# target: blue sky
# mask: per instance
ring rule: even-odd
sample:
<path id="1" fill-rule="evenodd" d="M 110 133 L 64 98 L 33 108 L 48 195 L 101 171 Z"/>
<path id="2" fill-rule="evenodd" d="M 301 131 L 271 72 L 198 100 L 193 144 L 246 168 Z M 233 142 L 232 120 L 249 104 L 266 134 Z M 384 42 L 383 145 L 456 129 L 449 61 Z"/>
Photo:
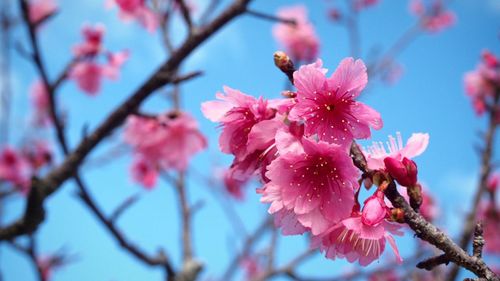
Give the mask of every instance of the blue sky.
<path id="1" fill-rule="evenodd" d="M 388 135 L 400 131 L 405 139 L 413 132 L 429 132 L 430 144 L 426 152 L 417 159 L 420 177 L 436 197 L 442 209 L 439 225 L 451 233 L 456 233 L 469 204 L 476 180 L 479 160 L 473 147 L 478 143 L 477 132 L 485 128 L 485 120 L 476 117 L 463 90 L 462 78 L 464 73 L 474 68 L 484 47 L 500 55 L 500 0 L 456 0 L 451 6 L 458 18 L 456 25 L 440 34 L 422 34 L 397 58 L 404 68 L 402 79 L 393 86 L 384 85 L 377 80 L 370 80 L 368 89 L 361 99 L 381 113 L 385 128 L 373 133 L 373 139 L 385 141 Z M 68 133 L 73 147 L 78 143 L 84 125 L 94 128 L 166 59 L 158 34 L 149 34 L 136 24 L 125 24 L 118 20 L 115 10 L 106 10 L 101 0 L 77 1 L 59 0 L 61 12 L 40 31 L 42 51 L 51 77 L 55 77 L 71 57 L 71 46 L 80 41 L 80 28 L 83 23 L 103 22 L 106 27 L 105 46 L 111 50 L 129 49 L 132 55 L 123 69 L 119 82 L 106 82 L 98 96 L 90 97 L 79 91 L 72 82 L 65 83 L 58 94 L 58 99 L 69 115 Z M 227 85 L 257 96 L 278 97 L 284 85 L 284 76 L 273 66 L 272 55 L 278 48 L 271 34 L 272 23 L 248 16 L 243 16 L 224 28 L 192 54 L 182 67 L 183 71 L 203 70 L 205 75 L 182 86 L 182 106 L 196 117 L 209 141 L 209 149 L 194 158 L 191 165 L 196 174 L 209 176 L 216 167 L 228 165 L 232 159 L 218 151 L 218 129 L 200 114 L 200 103 L 214 98 L 215 93 Z M 96 280 L 115 281 L 160 280 L 163 272 L 141 265 L 120 248 L 75 196 L 76 187 L 69 181 L 46 202 L 47 218 L 37 235 L 41 253 L 51 253 L 63 247 L 78 257 L 77 261 L 55 273 L 53 280 Z M 139 192 L 141 199 L 119 220 L 119 226 L 129 238 L 150 253 L 155 253 L 160 246 L 166 249 L 178 267 L 180 259 L 178 212 L 173 187 L 163 183 L 150 192 L 131 182 L 128 173 L 131 156 L 125 155 L 102 167 L 84 166 L 85 178 L 100 206 L 108 213 L 129 196 Z M 240 230 L 234 230 L 208 185 L 192 176 L 188 187 L 191 202 L 203 202 L 203 208 L 196 214 L 193 222 L 196 255 L 206 264 L 203 278 L 218 277 L 241 243 Z M 363 57 L 373 45 L 385 49 L 416 21 L 407 10 L 407 1 L 386 0 L 365 12 L 360 17 Z M 254 10 L 273 13 L 281 6 L 301 2 L 307 6 L 321 41 L 320 55 L 326 67 L 333 71 L 341 59 L 350 55 L 346 30 L 326 19 L 326 9 L 335 1 L 273 1 L 255 0 L 251 6 Z M 27 134 L 26 120 L 29 110 L 27 95 L 31 81 L 36 80 L 36 72 L 28 62 L 12 52 L 12 75 L 14 91 L 12 131 L 11 139 L 14 144 Z M 34 272 L 26 259 L 5 245 L 0 246 L 0 267 L 5 281 L 35 280 Z M 260 204 L 253 185 L 247 189 L 245 201 L 231 203 L 245 224 L 246 231 L 252 231 L 266 213 L 267 206 Z M 356 267 L 340 260 L 330 261 L 317 255 L 298 270 L 302 273 L 315 276 L 332 276 Z M 306 248 L 307 243 L 303 237 L 280 237 L 278 264 L 283 264 Z M 2 220 L 7 223 L 18 217 L 24 204 L 23 198 L 16 196 L 5 205 Z M 158 93 L 142 106 L 145 111 L 160 112 L 170 109 L 170 103 Z M 121 139 L 119 130 L 89 157 L 94 158 L 107 152 Z M 410 255 L 414 244 L 410 234 L 397 242 L 403 255 Z M 179 43 L 185 30 L 177 19 L 171 29 Z M 14 32 L 14 39 L 26 43 L 26 32 L 20 28 Z M 52 138 L 51 132 L 46 132 L 43 137 Z M 207 2 L 199 0 L 201 8 Z M 261 249 L 268 243 L 262 240 Z"/>

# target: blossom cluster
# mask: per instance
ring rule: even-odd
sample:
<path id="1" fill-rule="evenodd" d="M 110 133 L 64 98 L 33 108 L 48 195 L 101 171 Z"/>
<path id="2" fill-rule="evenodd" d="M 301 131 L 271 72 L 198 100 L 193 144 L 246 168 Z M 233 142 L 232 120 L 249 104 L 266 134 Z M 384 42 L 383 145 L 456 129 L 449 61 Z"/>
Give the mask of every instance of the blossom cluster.
<path id="1" fill-rule="evenodd" d="M 476 69 L 465 74 L 464 78 L 465 90 L 467 94 L 471 99 L 475 112 L 479 115 L 484 114 L 488 107 L 495 106 L 495 96 L 498 96 L 500 92 L 500 66 L 499 59 L 489 51 L 485 50 L 482 54 L 482 61 L 477 65 Z"/>
<path id="2" fill-rule="evenodd" d="M 206 148 L 207 144 L 205 138 L 198 129 L 198 124 L 194 118 L 185 112 L 172 111 L 156 116 L 142 116 L 132 115 L 127 119 L 126 126 L 124 133 L 124 141 L 134 149 L 134 160 L 131 170 L 133 179 L 147 188 L 151 188 L 155 186 L 157 179 L 158 173 L 160 169 L 166 170 L 173 169 L 179 171 L 185 171 L 192 156 L 198 152 Z"/>
<path id="3" fill-rule="evenodd" d="M 366 265 L 379 258 L 388 242 L 400 262 L 401 258 L 392 235 L 402 235 L 400 224 L 395 223 L 391 215 L 391 207 L 384 198 L 383 188 L 379 187 L 364 202 L 363 206 L 359 203 L 360 181 L 361 174 L 351 158 L 350 150 L 354 140 L 370 138 L 372 129 L 382 129 L 382 120 L 380 114 L 372 108 L 356 100 L 368 82 L 366 65 L 360 60 L 345 58 L 330 77 L 326 77 L 327 69 L 323 68 L 321 60 L 302 66 L 292 74 L 296 92 L 286 92 L 286 98 L 267 100 L 250 96 L 229 87 L 224 88 L 225 94 L 218 92 L 216 101 L 209 101 L 202 104 L 202 111 L 207 118 L 220 124 L 222 128 L 219 143 L 222 152 L 235 155 L 228 176 L 242 183 L 254 175 L 258 176 L 264 185 L 257 192 L 262 195 L 261 202 L 270 203 L 269 213 L 274 214 L 275 224 L 281 228 L 284 235 L 302 234 L 308 231 L 312 236 L 312 245 L 322 250 L 329 259 L 344 258 L 351 262 L 357 261 L 362 265 Z M 417 180 L 416 164 L 409 159 L 423 152 L 428 144 L 428 134 L 415 134 L 403 148 L 400 139 L 391 141 L 388 152 L 378 142 L 364 151 L 369 168 L 394 178 L 401 185 L 407 187 L 410 198 L 417 192 L 421 197 L 421 187 Z"/>
<path id="4" fill-rule="evenodd" d="M 5 182 L 10 184 L 18 191 L 23 194 L 27 194 L 30 187 L 30 180 L 33 175 L 35 175 L 38 170 L 52 162 L 52 151 L 47 143 L 40 141 L 36 141 L 34 142 L 28 143 L 21 148 L 17 149 L 8 146 L 0 148 L 0 183 Z"/>
<path id="5" fill-rule="evenodd" d="M 103 77 L 114 80 L 118 79 L 120 68 L 129 56 L 129 52 L 126 50 L 115 53 L 105 50 L 102 43 L 105 30 L 103 25 L 98 24 L 94 26 L 84 25 L 82 29 L 83 42 L 74 46 L 73 51 L 75 63 L 72 66 L 68 74 L 69 78 L 74 79 L 80 89 L 90 95 L 95 95 L 100 89 L 101 85 L 101 81 Z M 105 64 L 99 63 L 98 58 L 103 55 L 106 60 Z"/>
<path id="6" fill-rule="evenodd" d="M 283 23 L 277 23 L 273 29 L 273 35 L 282 47 L 284 47 L 287 52 L 292 58 L 295 61 L 309 62 L 313 60 L 317 57 L 319 49 L 319 40 L 315 32 L 314 27 L 308 19 L 306 6 L 298 5 L 296 6 L 286 7 L 279 10 L 277 14 L 279 18 L 290 20 L 294 20 L 295 24 Z"/>
<path id="7" fill-rule="evenodd" d="M 157 14 L 151 9 L 147 6 L 144 0 L 107 0 L 107 6 L 111 7 L 115 5 L 119 7 L 119 18 L 126 22 L 134 20 L 138 22 L 148 31 L 152 33 L 156 30 L 159 24 L 159 18 Z"/>
<path id="8" fill-rule="evenodd" d="M 434 0 L 426 6 L 421 0 L 412 0 L 410 3 L 410 9 L 411 13 L 420 18 L 420 26 L 425 30 L 432 33 L 436 33 L 441 31 L 451 26 L 456 22 L 456 18 L 455 14 L 451 11 L 446 9 L 445 5 L 442 0 Z"/>

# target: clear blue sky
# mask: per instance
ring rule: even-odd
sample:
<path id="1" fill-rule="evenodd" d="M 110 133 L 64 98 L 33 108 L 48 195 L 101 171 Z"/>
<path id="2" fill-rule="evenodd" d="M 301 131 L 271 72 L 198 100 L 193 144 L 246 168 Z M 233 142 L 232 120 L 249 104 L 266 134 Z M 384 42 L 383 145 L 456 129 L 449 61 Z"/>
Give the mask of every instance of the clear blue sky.
<path id="1" fill-rule="evenodd" d="M 458 16 L 457 24 L 443 33 L 420 36 L 399 58 L 405 73 L 397 84 L 390 87 L 373 80 L 362 100 L 382 113 L 384 128 L 373 135 L 375 140 L 385 141 L 388 135 L 400 131 L 406 139 L 413 132 L 429 132 L 430 144 L 427 151 L 417 159 L 420 177 L 436 197 L 442 209 L 439 225 L 455 234 L 468 207 L 478 172 L 478 159 L 473 146 L 478 143 L 477 132 L 485 127 L 485 121 L 475 116 L 463 91 L 462 78 L 465 72 L 474 68 L 484 47 L 500 55 L 500 0 L 456 0 L 451 6 Z M 80 28 L 83 22 L 106 24 L 105 46 L 111 50 L 130 49 L 131 57 L 123 68 L 122 77 L 118 82 L 106 82 L 98 97 L 89 97 L 78 90 L 72 82 L 64 84 L 58 94 L 59 101 L 68 112 L 69 134 L 72 146 L 78 143 L 84 125 L 94 128 L 117 105 L 139 86 L 166 57 L 158 34 L 149 34 L 136 24 L 124 24 L 117 19 L 116 11 L 106 11 L 102 0 L 77 1 L 59 0 L 61 12 L 40 31 L 42 49 L 51 77 L 55 76 L 70 58 L 72 45 L 80 41 Z M 284 84 L 284 77 L 273 65 L 272 54 L 278 48 L 271 34 L 272 23 L 244 15 L 226 27 L 195 52 L 183 66 L 184 71 L 204 70 L 204 76 L 186 84 L 182 89 L 182 105 L 197 118 L 209 142 L 209 149 L 195 157 L 192 168 L 208 177 L 217 166 L 229 165 L 231 158 L 218 152 L 218 130 L 200 113 L 200 103 L 212 98 L 225 84 L 251 94 L 277 98 Z M 69 180 L 61 190 L 46 202 L 47 218 L 37 235 L 41 253 L 50 253 L 63 247 L 78 256 L 77 261 L 55 273 L 53 281 L 99 280 L 112 281 L 162 280 L 162 272 L 142 265 L 120 248 L 75 196 L 76 187 Z M 150 253 L 154 253 L 161 246 L 167 249 L 170 257 L 179 265 L 180 255 L 178 214 L 173 188 L 163 183 L 148 192 L 132 182 L 128 174 L 130 156 L 122 156 L 102 168 L 84 167 L 85 178 L 100 206 L 109 213 L 128 196 L 139 192 L 142 198 L 119 220 L 119 226 L 128 237 Z M 193 223 L 196 255 L 207 265 L 203 277 L 218 277 L 240 244 L 239 231 L 232 228 L 209 187 L 193 176 L 189 182 L 190 202 L 204 201 L 203 207 L 196 215 Z M 407 10 L 407 1 L 382 0 L 381 4 L 362 13 L 360 24 L 364 56 L 372 46 L 387 47 L 416 21 Z M 328 22 L 325 8 L 335 1 L 305 1 L 321 40 L 321 56 L 326 67 L 333 71 L 340 60 L 349 54 L 347 35 L 344 29 Z M 27 97 L 29 86 L 36 76 L 33 66 L 13 52 L 14 119 L 12 140 L 18 140 L 25 132 L 26 117 L 29 109 Z M 34 271 L 26 259 L 5 245 L 0 246 L 0 268 L 6 281 L 35 280 Z M 267 206 L 260 204 L 252 186 L 247 189 L 245 201 L 232 204 L 243 220 L 247 231 L 254 229 L 266 212 Z M 306 275 L 331 276 L 352 268 L 347 262 L 327 260 L 318 256 L 299 269 Z M 284 263 L 305 249 L 305 239 L 300 237 L 280 237 L 278 263 Z M 18 217 L 25 202 L 20 196 L 5 204 L 2 222 L 8 222 Z M 281 6 L 297 2 L 255 0 L 251 8 L 272 14 Z M 144 103 L 144 110 L 155 112 L 166 111 L 170 106 L 166 99 L 159 94 Z M 109 141 L 99 147 L 90 157 L 98 157 L 121 139 L 118 131 Z M 413 244 L 411 234 L 397 242 L 404 256 L 411 254 Z M 178 20 L 172 28 L 179 42 L 184 31 Z M 26 43 L 26 32 L 19 27 L 14 34 L 15 39 Z M 44 135 L 51 139 L 51 131 Z"/>

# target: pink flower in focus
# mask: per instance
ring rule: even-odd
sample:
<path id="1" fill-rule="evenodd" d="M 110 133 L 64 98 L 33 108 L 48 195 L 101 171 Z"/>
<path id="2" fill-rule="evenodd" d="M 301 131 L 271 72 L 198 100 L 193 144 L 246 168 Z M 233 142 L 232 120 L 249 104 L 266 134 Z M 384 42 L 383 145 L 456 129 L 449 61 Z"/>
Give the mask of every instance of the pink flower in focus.
<path id="1" fill-rule="evenodd" d="M 22 155 L 13 149 L 9 147 L 4 147 L 0 152 L 0 181 L 5 181 L 9 182 L 17 188 L 23 194 L 27 194 L 29 190 L 30 184 L 30 177 L 31 175 L 30 166 L 26 159 L 24 159 Z"/>
<path id="2" fill-rule="evenodd" d="M 202 104 L 201 109 L 206 118 L 214 122 L 220 122 L 223 131 L 219 139 L 220 148 L 222 152 L 227 153 L 234 154 L 237 159 L 241 159 L 248 155 L 247 146 L 250 131 L 252 130 L 253 126 L 262 121 L 271 119 L 275 116 L 276 110 L 269 107 L 267 102 L 261 98 L 257 100 L 253 97 L 228 87 L 224 87 L 225 94 L 217 93 L 216 97 L 221 101 L 209 101 Z"/>
<path id="3" fill-rule="evenodd" d="M 415 162 L 405 157 L 401 161 L 387 156 L 384 160 L 385 167 L 391 176 L 393 178 L 401 185 L 407 187 L 412 187 L 416 186 L 417 182 L 417 175 L 418 171 L 417 166 Z"/>
<path id="4" fill-rule="evenodd" d="M 50 16 L 57 11 L 58 7 L 54 0 L 31 0 L 30 2 L 29 0 L 28 13 L 29 19 L 32 24 L 36 24 Z"/>
<path id="5" fill-rule="evenodd" d="M 290 112 L 289 119 L 297 121 L 304 120 L 306 136 L 317 135 L 320 140 L 336 143 L 346 147 L 350 145 L 353 139 L 366 138 L 371 136 L 370 127 L 379 130 L 382 126 L 382 120 L 379 113 L 370 107 L 355 100 L 367 84 L 367 76 L 366 67 L 362 61 L 348 58 L 343 60 L 329 79 L 325 75 L 327 70 L 322 68 L 322 63 L 320 59 L 316 63 L 303 66 L 294 73 L 294 83 L 297 88 L 297 103 Z"/>
<path id="6" fill-rule="evenodd" d="M 152 189 L 156 185 L 158 174 L 157 168 L 155 166 L 152 162 L 148 161 L 142 157 L 139 156 L 135 158 L 131 167 L 131 171 L 132 177 L 134 181 L 143 185 L 147 189 Z"/>
<path id="7" fill-rule="evenodd" d="M 278 17 L 285 19 L 290 19 L 295 20 L 296 24 L 294 25 L 282 23 L 277 23 L 273 28 L 273 33 L 278 42 L 284 47 L 293 60 L 298 61 L 308 62 L 317 58 L 319 47 L 319 40 L 316 35 L 313 25 L 309 21 L 307 17 L 307 11 L 305 7 L 301 5 L 297 5 L 280 9 L 277 14 Z"/>
<path id="8" fill-rule="evenodd" d="M 104 26 L 101 24 L 97 24 L 93 27 L 89 25 L 84 25 L 82 29 L 82 34 L 84 38 L 84 42 L 77 45 L 73 47 L 73 52 L 76 57 L 82 57 L 95 56 L 102 51 L 102 38 L 104 34 L 105 30 Z"/>
<path id="9" fill-rule="evenodd" d="M 30 91 L 30 97 L 32 105 L 34 109 L 34 123 L 38 126 L 42 126 L 47 125 L 51 121 L 50 112 L 50 103 L 49 94 L 45 86 L 41 80 L 38 80 L 32 84 Z"/>
<path id="10" fill-rule="evenodd" d="M 400 255 L 394 240 L 391 234 L 397 235 L 401 235 L 400 226 L 394 223 L 387 222 L 385 218 L 387 214 L 387 207 L 382 199 L 383 195 L 376 194 L 366 200 L 361 214 L 358 212 L 353 213 L 349 218 L 343 220 L 318 237 L 313 237 L 313 244 L 318 245 L 321 251 L 324 252 L 326 257 L 331 259 L 340 258 L 345 258 L 350 262 L 359 261 L 360 265 L 365 266 L 378 259 L 385 249 L 386 240 L 388 241 L 396 257 L 398 263 L 402 262 Z"/>
<path id="11" fill-rule="evenodd" d="M 103 73 L 103 69 L 101 65 L 91 61 L 77 62 L 71 69 L 69 73 L 69 78 L 74 79 L 80 89 L 91 96 L 96 95 L 99 90 L 100 90 Z"/>
<path id="12" fill-rule="evenodd" d="M 452 11 L 446 10 L 444 5 L 441 0 L 434 0 L 427 8 L 422 2 L 422 0 L 412 0 L 410 3 L 410 10 L 412 13 L 420 18 L 420 22 L 423 28 L 429 32 L 435 33 L 443 30 L 453 25 L 456 21 L 456 15 Z"/>
<path id="13" fill-rule="evenodd" d="M 340 146 L 322 141 L 318 142 L 305 138 L 301 141 L 304 148 L 285 152 L 279 151 L 279 157 L 268 166 L 267 178 L 271 181 L 262 189 L 263 196 L 261 201 L 271 203 L 269 213 L 274 213 L 284 209 L 291 211 L 296 215 L 297 220 L 306 228 L 310 228 L 313 235 L 318 235 L 345 217 L 349 216 L 354 204 L 354 192 L 358 187 L 357 177 L 358 173 L 350 158 Z"/>
<path id="14" fill-rule="evenodd" d="M 146 6 L 145 0 L 112 0 L 119 8 L 119 17 L 124 21 L 136 20 L 147 30 L 152 33 L 156 30 L 159 24 L 159 19 L 155 12 Z"/>
<path id="15" fill-rule="evenodd" d="M 429 135 L 426 133 L 414 133 L 408 140 L 405 147 L 403 144 L 401 134 L 397 131 L 395 139 L 393 136 L 389 136 L 389 140 L 387 143 L 387 151 L 382 142 L 375 142 L 370 146 L 362 149 L 367 161 L 369 169 L 375 170 L 384 169 L 385 167 L 384 160 L 386 157 L 390 157 L 401 162 L 405 157 L 411 159 L 423 153 L 427 148 L 429 141 Z"/>

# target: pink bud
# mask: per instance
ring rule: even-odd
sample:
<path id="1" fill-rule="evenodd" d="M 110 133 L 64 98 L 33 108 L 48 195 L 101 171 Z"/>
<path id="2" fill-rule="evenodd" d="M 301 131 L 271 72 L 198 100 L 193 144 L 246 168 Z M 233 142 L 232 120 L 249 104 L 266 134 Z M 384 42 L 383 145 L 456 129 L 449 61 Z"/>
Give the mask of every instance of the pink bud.
<path id="1" fill-rule="evenodd" d="M 402 161 L 389 157 L 385 157 L 384 162 L 385 166 L 390 175 L 401 185 L 406 187 L 410 187 L 416 185 L 417 181 L 417 167 L 415 162 L 405 157 Z"/>
<path id="2" fill-rule="evenodd" d="M 493 54 L 488 50 L 484 50 L 482 53 L 482 58 L 485 64 L 490 67 L 495 68 L 499 66 L 499 62 L 495 55 Z"/>
<path id="3" fill-rule="evenodd" d="M 383 197 L 383 192 L 377 191 L 374 195 L 370 196 L 364 203 L 364 206 L 362 212 L 362 222 L 366 225 L 372 226 L 377 225 L 385 218 L 388 213 L 387 210 L 388 210 L 384 202 Z"/>

